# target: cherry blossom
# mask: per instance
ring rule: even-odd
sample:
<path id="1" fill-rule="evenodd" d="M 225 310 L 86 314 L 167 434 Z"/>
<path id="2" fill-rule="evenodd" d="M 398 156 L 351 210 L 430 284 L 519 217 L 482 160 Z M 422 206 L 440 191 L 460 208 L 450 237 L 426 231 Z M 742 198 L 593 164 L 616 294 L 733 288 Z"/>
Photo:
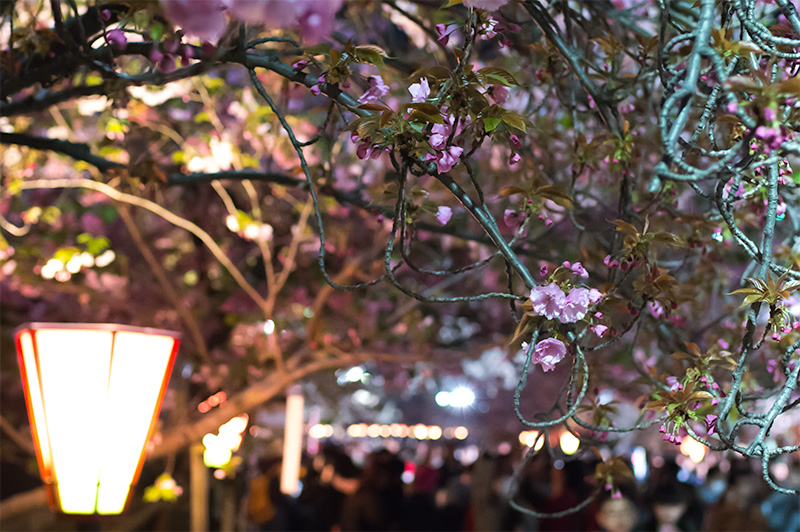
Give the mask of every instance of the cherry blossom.
<path id="1" fill-rule="evenodd" d="M 431 130 L 430 145 L 437 150 L 441 150 L 445 148 L 448 139 L 452 132 L 452 123 L 454 119 L 451 114 L 448 121 L 446 117 L 444 124 L 434 124 Z"/>
<path id="2" fill-rule="evenodd" d="M 449 25 L 441 24 L 437 24 L 435 27 L 438 36 L 437 40 L 444 46 L 448 45 L 449 39 L 449 35 L 458 29 L 458 25 L 453 24 Z"/>
<path id="3" fill-rule="evenodd" d="M 430 87 L 427 78 L 423 77 L 420 81 L 421 82 L 410 85 L 408 90 L 412 96 L 412 102 L 417 103 L 422 103 L 426 101 L 430 94 Z"/>
<path id="4" fill-rule="evenodd" d="M 369 89 L 357 100 L 363 104 L 376 102 L 388 93 L 391 87 L 387 86 L 380 75 L 374 75 L 369 77 Z"/>
<path id="5" fill-rule="evenodd" d="M 224 6 L 221 0 L 160 0 L 164 14 L 170 22 L 181 27 L 187 35 L 195 36 L 205 41 L 215 43 L 221 38 L 226 29 L 226 19 L 223 12 Z"/>
<path id="6" fill-rule="evenodd" d="M 534 349 L 533 361 L 541 365 L 544 372 L 548 372 L 554 369 L 556 365 L 563 359 L 566 354 L 566 347 L 562 341 L 554 338 L 548 338 L 537 343 Z"/>
<path id="7" fill-rule="evenodd" d="M 530 299 L 532 303 L 534 312 L 550 319 L 556 319 L 560 314 L 562 309 L 566 303 L 566 296 L 559 286 L 554 283 L 551 283 L 545 286 L 536 286 L 531 290 Z"/>
<path id="8" fill-rule="evenodd" d="M 593 295 L 589 289 L 583 288 L 573 288 L 569 293 L 566 298 L 560 318 L 563 323 L 573 323 L 583 318 L 592 302 Z"/>
<path id="9" fill-rule="evenodd" d="M 445 206 L 440 206 L 437 211 L 436 218 L 442 225 L 446 225 L 452 217 L 452 208 Z"/>
<path id="10" fill-rule="evenodd" d="M 707 429 L 707 434 L 710 436 L 717 432 L 717 420 L 718 416 L 711 414 L 705 415 L 705 421 Z"/>
<path id="11" fill-rule="evenodd" d="M 585 279 L 589 277 L 588 273 L 579 261 L 571 264 L 569 261 L 564 261 L 562 265 L 564 267 L 570 269 L 573 274 Z"/>
<path id="12" fill-rule="evenodd" d="M 325 37 L 331 34 L 336 12 L 341 8 L 343 0 L 294 0 L 295 3 L 306 8 L 301 13 L 298 21 L 300 30 L 304 40 L 312 42 L 319 42 Z"/>
<path id="13" fill-rule="evenodd" d="M 505 209 L 503 218 L 505 225 L 512 229 L 517 230 L 521 226 L 524 219 L 524 213 L 519 212 L 513 209 Z"/>
<path id="14" fill-rule="evenodd" d="M 127 39 L 123 31 L 118 29 L 114 29 L 107 32 L 105 37 L 107 42 L 116 48 L 120 49 L 125 47 L 127 43 Z"/>
<path id="15" fill-rule="evenodd" d="M 459 158 L 463 152 L 463 148 L 456 146 L 450 146 L 447 150 L 434 154 L 428 154 L 426 157 L 426 162 L 435 161 L 438 173 L 445 173 L 450 171 L 454 165 L 458 163 Z"/>
<path id="16" fill-rule="evenodd" d="M 376 159 L 382 155 L 383 151 L 378 146 L 371 143 L 369 138 L 362 141 L 357 147 L 357 155 L 360 159 L 364 160 L 369 159 Z"/>
<path id="17" fill-rule="evenodd" d="M 494 100 L 496 104 L 501 105 L 505 104 L 507 102 L 509 94 L 509 89 L 503 86 L 497 85 L 493 85 L 489 87 L 488 93 L 490 97 Z"/>

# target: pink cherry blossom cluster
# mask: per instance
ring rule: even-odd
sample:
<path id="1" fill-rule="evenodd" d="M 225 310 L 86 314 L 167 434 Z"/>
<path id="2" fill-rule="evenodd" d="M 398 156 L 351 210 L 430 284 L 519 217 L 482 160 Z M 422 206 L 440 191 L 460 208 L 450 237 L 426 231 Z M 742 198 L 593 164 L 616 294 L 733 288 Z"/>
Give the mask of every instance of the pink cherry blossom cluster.
<path id="1" fill-rule="evenodd" d="M 534 312 L 549 319 L 557 319 L 563 323 L 574 323 L 584 318 L 589 307 L 601 300 L 603 296 L 601 292 L 593 288 L 589 289 L 578 287 L 572 288 L 567 296 L 557 284 L 551 283 L 544 286 L 536 286 L 531 291 L 530 298 Z"/>
<path id="2" fill-rule="evenodd" d="M 761 141 L 760 146 L 756 143 L 751 144 L 751 148 L 756 152 L 767 153 L 778 150 L 785 141 L 791 140 L 792 134 L 784 127 L 780 123 L 777 116 L 777 109 L 770 107 L 766 107 L 762 110 L 763 118 L 765 123 L 756 127 L 753 133 L 756 139 Z"/>
<path id="3" fill-rule="evenodd" d="M 351 135 L 351 141 L 355 143 L 358 142 L 356 153 L 359 159 L 365 160 L 370 159 L 377 159 L 385 152 L 389 150 L 389 148 L 382 148 L 378 145 L 373 143 L 370 138 L 360 139 L 356 133 Z"/>
<path id="4" fill-rule="evenodd" d="M 160 44 L 154 44 L 148 58 L 157 66 L 160 71 L 167 73 L 172 72 L 176 66 L 176 58 L 179 57 L 185 65 L 193 58 L 195 53 L 193 47 L 187 45 L 181 46 L 180 40 L 175 38 L 171 38 Z M 105 41 L 115 49 L 120 50 L 124 49 L 127 44 L 127 37 L 122 28 L 114 28 L 109 30 L 105 34 Z M 105 20 L 111 17 L 109 10 L 103 10 L 102 15 Z"/>
<path id="5" fill-rule="evenodd" d="M 670 429 L 669 421 L 665 421 L 658 430 L 663 433 L 662 439 L 678 445 L 682 444 L 682 438 L 687 435 L 681 424 L 677 422 L 674 423 Z"/>
<path id="6" fill-rule="evenodd" d="M 525 213 L 512 209 L 505 209 L 504 214 L 503 220 L 505 225 L 515 231 L 518 231 L 525 219 Z"/>
<path id="7" fill-rule="evenodd" d="M 384 81 L 380 75 L 374 75 L 369 77 L 369 87 L 358 100 L 362 104 L 376 103 L 387 94 L 389 93 L 390 88 Z M 378 145 L 373 143 L 370 138 L 360 139 L 358 135 L 354 133 L 351 137 L 351 141 L 358 144 L 356 151 L 358 158 L 363 160 L 379 158 L 389 148 L 382 148 Z M 324 74 L 318 78 L 318 83 L 311 88 L 311 92 L 316 95 L 320 94 L 321 90 L 318 85 L 325 82 Z M 300 67 L 305 67 L 307 63 L 304 62 Z M 297 68 L 297 63 L 294 68 Z"/>
<path id="8" fill-rule="evenodd" d="M 369 87 L 365 93 L 358 99 L 359 103 L 364 104 L 377 102 L 389 92 L 390 88 L 384 81 L 380 75 L 374 75 L 369 77 Z"/>
<path id="9" fill-rule="evenodd" d="M 544 372 L 552 371 L 559 362 L 563 359 L 567 352 L 567 348 L 563 342 L 555 338 L 548 338 L 538 342 L 534 347 L 531 360 L 535 363 L 541 365 Z M 523 353 L 527 353 L 530 348 L 530 344 L 523 341 L 522 346 Z"/>
<path id="10" fill-rule="evenodd" d="M 289 28 L 297 28 L 305 40 L 312 42 L 318 42 L 331 33 L 336 12 L 342 7 L 343 0 L 161 0 L 160 1 L 164 14 L 170 22 L 182 28 L 185 33 L 199 38 L 204 41 L 215 43 L 224 35 L 227 25 L 226 12 L 236 19 L 250 23 L 262 23 L 270 30 Z"/>
<path id="11" fill-rule="evenodd" d="M 431 146 L 435 151 L 426 155 L 425 162 L 435 162 L 438 173 L 445 173 L 450 171 L 458 162 L 463 150 L 462 146 L 448 145 L 448 141 L 453 135 L 455 127 L 455 136 L 460 135 L 463 131 L 467 124 L 463 121 L 459 121 L 456 126 L 456 118 L 442 110 L 443 124 L 433 124 L 429 141 Z"/>

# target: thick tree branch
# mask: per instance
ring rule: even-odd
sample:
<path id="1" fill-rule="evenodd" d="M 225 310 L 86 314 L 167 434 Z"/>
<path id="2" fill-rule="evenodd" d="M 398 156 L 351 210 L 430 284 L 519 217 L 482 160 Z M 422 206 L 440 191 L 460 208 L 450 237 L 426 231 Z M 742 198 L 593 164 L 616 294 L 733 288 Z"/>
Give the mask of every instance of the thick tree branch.
<path id="1" fill-rule="evenodd" d="M 115 168 L 120 168 L 125 165 L 92 154 L 91 150 L 87 144 L 78 143 L 18 133 L 8 133 L 0 132 L 0 143 L 5 144 L 13 144 L 30 147 L 36 149 L 46 151 L 52 151 L 66 155 L 77 160 L 86 162 L 94 166 L 102 172 Z"/>

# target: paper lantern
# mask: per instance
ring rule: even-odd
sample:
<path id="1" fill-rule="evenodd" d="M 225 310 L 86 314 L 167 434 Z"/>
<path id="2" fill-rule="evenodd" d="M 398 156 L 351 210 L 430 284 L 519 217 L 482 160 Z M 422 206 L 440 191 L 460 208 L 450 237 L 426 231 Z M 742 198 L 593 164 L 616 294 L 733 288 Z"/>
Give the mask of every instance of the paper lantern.
<path id="1" fill-rule="evenodd" d="M 168 331 L 111 324 L 66 324 L 32 323 L 16 329 L 16 344 L 28 413 L 39 466 L 51 509 L 68 514 L 119 514 L 126 508 L 144 461 L 146 445 L 154 429 L 179 344 L 179 334 Z"/>

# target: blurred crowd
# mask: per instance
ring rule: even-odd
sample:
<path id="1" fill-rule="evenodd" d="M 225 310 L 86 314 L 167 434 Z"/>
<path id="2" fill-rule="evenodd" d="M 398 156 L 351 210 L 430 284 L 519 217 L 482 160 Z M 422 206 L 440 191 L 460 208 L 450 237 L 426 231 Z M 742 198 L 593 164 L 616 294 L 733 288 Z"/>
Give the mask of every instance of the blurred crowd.
<path id="1" fill-rule="evenodd" d="M 341 446 L 329 443 L 305 463 L 301 492 L 295 496 L 284 495 L 279 489 L 280 457 L 260 460 L 258 473 L 247 486 L 247 520 L 252 530 L 389 531 L 599 531 L 618 532 L 641 531 L 775 531 L 800 532 L 800 498 L 771 491 L 759 474 L 758 465 L 736 460 L 711 468 L 700 482 L 695 475 L 681 482 L 681 468 L 669 460 L 651 470 L 645 482 L 630 481 L 612 492 L 598 491 L 592 480 L 595 462 L 554 460 L 545 452 L 538 453 L 514 475 L 521 457 L 486 451 L 467 464 L 456 458 L 455 445 L 427 446 L 410 461 L 384 448 L 370 452 L 359 466 Z M 800 487 L 800 464 L 791 462 L 784 485 Z"/>

